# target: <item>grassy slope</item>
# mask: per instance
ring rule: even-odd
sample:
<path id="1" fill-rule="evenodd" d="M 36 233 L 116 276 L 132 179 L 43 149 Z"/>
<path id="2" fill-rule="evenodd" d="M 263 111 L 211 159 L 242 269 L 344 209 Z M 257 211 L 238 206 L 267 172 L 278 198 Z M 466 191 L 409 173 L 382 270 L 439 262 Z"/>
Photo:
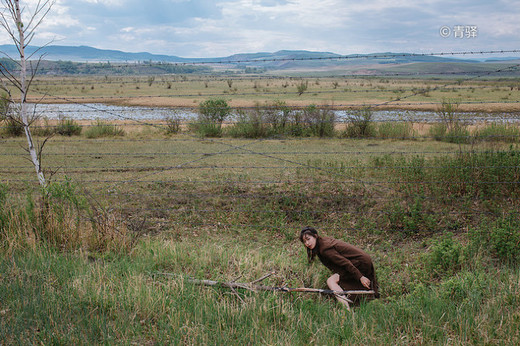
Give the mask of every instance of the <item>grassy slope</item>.
<path id="1" fill-rule="evenodd" d="M 240 281 L 250 281 L 276 268 L 277 274 L 265 283 L 279 284 L 288 278 L 290 282 L 320 286 L 327 274 L 320 265 L 306 266 L 301 246 L 272 240 L 256 242 L 234 241 L 228 235 L 191 237 L 179 241 L 157 239 L 141 243 L 131 256 L 109 257 L 89 260 L 84 254 L 60 254 L 46 250 L 14 256 L 0 262 L 2 277 L 0 284 L 1 299 L 0 340 L 6 343 L 140 343 L 191 343 L 334 344 L 418 344 L 517 344 L 520 340 L 519 330 L 520 320 L 518 309 L 520 290 L 520 271 L 503 266 L 492 270 L 468 268 L 437 283 L 414 283 L 409 292 L 384 298 L 358 307 L 353 314 L 347 312 L 330 299 L 302 294 L 255 293 L 239 291 L 240 299 L 226 289 L 199 287 L 183 281 L 182 277 L 168 277 L 152 274 L 166 271 L 174 273 L 228 280 L 241 276 Z M 402 254 L 406 263 L 393 263 L 397 267 L 414 266 L 418 264 L 416 257 L 409 253 Z M 385 261 L 375 258 L 383 283 L 400 279 L 385 277 Z M 380 250 L 372 248 L 371 253 L 378 255 Z"/>

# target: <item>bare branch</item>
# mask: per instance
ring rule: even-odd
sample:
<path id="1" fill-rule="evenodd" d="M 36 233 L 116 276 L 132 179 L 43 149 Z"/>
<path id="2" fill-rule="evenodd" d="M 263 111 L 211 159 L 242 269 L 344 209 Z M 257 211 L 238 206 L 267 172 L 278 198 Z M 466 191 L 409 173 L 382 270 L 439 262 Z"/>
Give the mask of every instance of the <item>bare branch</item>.
<path id="1" fill-rule="evenodd" d="M 214 286 L 218 286 L 230 288 L 230 289 L 241 288 L 253 291 L 270 291 L 292 293 L 290 292 L 313 293 L 317 293 L 337 296 L 346 302 L 353 302 L 347 297 L 351 295 L 364 295 L 368 296 L 376 294 L 374 290 L 359 290 L 337 291 L 327 289 L 305 288 L 307 287 L 293 288 L 284 286 L 282 287 L 278 287 L 259 285 L 248 283 L 224 282 L 209 280 L 202 280 L 190 278 L 187 278 L 187 282 L 200 285 Z M 169 276 L 179 277 L 179 275 L 169 273 L 159 272 L 154 274 Z M 269 277 L 272 274 L 268 274 Z"/>

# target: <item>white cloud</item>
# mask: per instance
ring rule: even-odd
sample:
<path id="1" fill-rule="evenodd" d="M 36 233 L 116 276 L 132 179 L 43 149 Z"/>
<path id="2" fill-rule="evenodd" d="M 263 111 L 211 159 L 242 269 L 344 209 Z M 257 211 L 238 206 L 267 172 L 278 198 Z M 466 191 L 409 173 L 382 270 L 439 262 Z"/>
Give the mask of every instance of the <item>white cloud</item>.
<path id="1" fill-rule="evenodd" d="M 458 2 L 443 0 L 369 0 L 365 1 L 341 0 L 155 0 L 58 0 L 39 30 L 36 40 L 42 42 L 50 37 L 61 39 L 60 44 L 77 45 L 83 44 L 100 48 L 139 51 L 195 57 L 223 56 L 240 52 L 274 51 L 282 49 L 298 49 L 330 51 L 342 54 L 388 51 L 463 50 L 470 47 L 477 47 L 481 49 L 506 49 L 520 46 L 520 25 L 517 19 L 520 12 L 520 2 L 516 0 L 500 0 L 492 2 L 484 0 L 462 0 Z M 460 42 L 441 38 L 438 31 L 441 25 L 478 25 L 479 37 L 472 41 L 468 40 Z M 38 0 L 30 0 L 31 5 Z"/>

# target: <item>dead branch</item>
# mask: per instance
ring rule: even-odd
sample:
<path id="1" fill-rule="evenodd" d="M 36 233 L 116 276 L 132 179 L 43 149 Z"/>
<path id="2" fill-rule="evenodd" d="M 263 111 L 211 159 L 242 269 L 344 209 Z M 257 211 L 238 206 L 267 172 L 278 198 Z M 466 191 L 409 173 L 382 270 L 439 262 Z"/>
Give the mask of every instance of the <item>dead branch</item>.
<path id="1" fill-rule="evenodd" d="M 351 302 L 347 297 L 351 295 L 372 295 L 376 292 L 372 290 L 359 290 L 337 291 L 328 289 L 308 288 L 304 287 L 294 288 L 283 286 L 279 287 L 259 285 L 255 282 L 259 282 L 272 275 L 274 273 L 270 273 L 259 279 L 248 283 L 230 282 L 222 282 L 210 280 L 203 280 L 191 278 L 187 278 L 187 282 L 198 285 L 215 286 L 225 287 L 230 289 L 241 288 L 252 291 L 264 291 L 285 292 L 289 293 L 293 292 L 310 293 L 318 293 L 339 296 L 346 299 Z M 157 272 L 153 274 L 175 277 L 180 276 L 172 273 Z"/>

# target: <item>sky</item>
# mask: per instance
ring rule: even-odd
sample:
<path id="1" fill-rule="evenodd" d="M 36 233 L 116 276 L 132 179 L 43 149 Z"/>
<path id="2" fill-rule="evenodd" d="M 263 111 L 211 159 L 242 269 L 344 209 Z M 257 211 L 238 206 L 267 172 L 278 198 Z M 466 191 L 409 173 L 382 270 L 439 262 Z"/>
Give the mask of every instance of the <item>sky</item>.
<path id="1" fill-rule="evenodd" d="M 520 0 L 463 0 L 459 1 L 437 0 L 193 0 L 57 0 L 38 29 L 32 43 L 36 45 L 47 44 L 73 46 L 85 45 L 101 49 L 113 49 L 128 52 L 145 52 L 193 58 L 222 57 L 240 53 L 273 52 L 280 50 L 302 50 L 331 52 L 344 55 L 388 52 L 415 53 L 511 50 L 520 49 Z M 21 4 L 26 7 L 25 14 L 29 14 L 37 0 L 21 0 Z M 0 44 L 10 44 L 9 36 L 1 34 Z"/>

